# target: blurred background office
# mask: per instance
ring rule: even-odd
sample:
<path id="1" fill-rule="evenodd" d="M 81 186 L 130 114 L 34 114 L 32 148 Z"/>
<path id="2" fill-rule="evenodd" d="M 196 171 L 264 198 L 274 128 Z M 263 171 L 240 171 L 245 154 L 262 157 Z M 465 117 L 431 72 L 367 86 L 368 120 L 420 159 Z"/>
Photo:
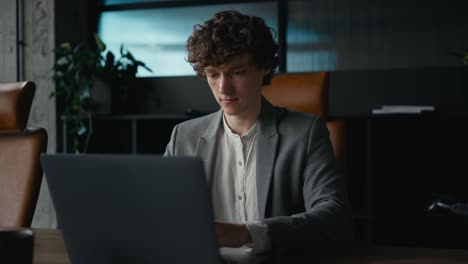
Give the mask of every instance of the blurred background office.
<path id="1" fill-rule="evenodd" d="M 60 117 L 63 106 L 48 98 L 54 88 L 52 67 L 56 61 L 54 49 L 66 42 L 75 47 L 80 42 L 95 48 L 94 32 L 106 44 L 107 50 L 119 57 L 121 45 L 153 70 L 138 69 L 137 78 L 128 85 L 128 105 L 97 114 L 93 119 L 93 131 L 88 152 L 107 153 L 161 154 L 167 141 L 167 136 L 174 124 L 201 114 L 218 110 L 205 81 L 197 77 L 185 59 L 185 42 L 194 24 L 201 23 L 219 10 L 234 9 L 247 14 L 261 16 L 276 33 L 281 61 L 278 71 L 286 73 L 329 72 L 328 119 L 341 118 L 347 121 L 348 162 L 347 181 L 354 212 L 357 239 L 360 243 L 452 247 L 466 247 L 468 242 L 461 237 L 468 235 L 468 220 L 462 216 L 448 212 L 433 213 L 426 208 L 438 198 L 450 203 L 468 199 L 464 194 L 467 185 L 466 155 L 455 155 L 455 151 L 468 147 L 468 74 L 459 54 L 468 49 L 468 2 L 463 0 L 402 1 L 398 0 L 298 0 L 242 1 L 174 0 L 170 1 L 142 0 L 97 0 L 75 1 L 53 0 L 2 0 L 0 4 L 0 83 L 27 79 L 36 82 L 38 88 L 29 123 L 47 128 L 49 135 L 48 152 L 72 152 L 72 147 L 66 125 Z M 41 227 L 57 226 L 45 183 L 43 185 L 33 225 Z M 431 106 L 436 110 L 428 114 L 373 115 L 371 111 L 385 105 Z"/>

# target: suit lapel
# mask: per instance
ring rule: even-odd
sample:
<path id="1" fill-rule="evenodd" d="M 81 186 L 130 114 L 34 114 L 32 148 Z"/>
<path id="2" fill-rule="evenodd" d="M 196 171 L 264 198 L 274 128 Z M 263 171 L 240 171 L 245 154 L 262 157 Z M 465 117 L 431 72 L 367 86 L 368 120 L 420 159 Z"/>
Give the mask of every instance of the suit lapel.
<path id="1" fill-rule="evenodd" d="M 263 97 L 262 104 L 262 108 L 259 119 L 260 123 L 259 137 L 257 143 L 257 166 L 256 170 L 257 174 L 257 192 L 259 216 L 261 219 L 265 218 L 265 214 L 269 192 L 269 189 L 274 167 L 278 141 L 277 122 L 274 107 L 267 101 Z"/>
<path id="2" fill-rule="evenodd" d="M 214 174 L 214 167 L 216 159 L 217 149 L 217 135 L 222 123 L 221 124 L 223 114 L 222 110 L 219 110 L 212 120 L 205 132 L 199 139 L 195 155 L 198 157 L 201 157 L 204 162 L 206 179 L 208 184 L 211 185 L 212 181 L 212 178 Z"/>

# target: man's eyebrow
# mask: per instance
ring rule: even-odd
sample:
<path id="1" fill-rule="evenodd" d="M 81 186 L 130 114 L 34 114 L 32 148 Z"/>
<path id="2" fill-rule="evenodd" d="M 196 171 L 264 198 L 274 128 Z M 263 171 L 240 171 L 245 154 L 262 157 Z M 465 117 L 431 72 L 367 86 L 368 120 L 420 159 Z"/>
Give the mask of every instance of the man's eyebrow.
<path id="1" fill-rule="evenodd" d="M 238 69 L 245 68 L 249 65 L 245 63 L 244 63 L 242 64 L 231 66 L 226 67 L 227 70 L 234 70 Z"/>
<path id="2" fill-rule="evenodd" d="M 242 64 L 230 66 L 222 67 L 221 68 L 209 66 L 204 68 L 204 71 L 207 72 L 212 72 L 220 70 L 225 71 L 223 70 L 230 71 L 236 70 L 248 67 L 248 64 L 244 63 L 242 63 Z"/>
<path id="3" fill-rule="evenodd" d="M 206 72 L 211 72 L 216 71 L 216 69 L 211 67 L 205 67 L 204 70 Z"/>

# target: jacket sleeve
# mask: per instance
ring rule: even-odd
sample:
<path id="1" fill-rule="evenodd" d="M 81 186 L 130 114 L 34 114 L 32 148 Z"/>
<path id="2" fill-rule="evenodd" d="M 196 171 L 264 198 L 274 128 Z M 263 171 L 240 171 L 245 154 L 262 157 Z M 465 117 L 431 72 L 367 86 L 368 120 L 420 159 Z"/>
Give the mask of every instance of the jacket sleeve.
<path id="1" fill-rule="evenodd" d="M 302 170 L 303 194 L 305 212 L 289 216 L 283 216 L 268 218 L 262 220 L 267 224 L 273 249 L 278 250 L 292 248 L 312 248 L 317 249 L 334 247 L 349 241 L 352 237 L 351 224 L 351 213 L 344 183 L 338 172 L 334 154 L 329 137 L 328 131 L 323 118 L 318 118 L 311 124 L 304 166 Z"/>
<path id="2" fill-rule="evenodd" d="M 162 155 L 165 157 L 172 157 L 176 155 L 175 150 L 176 139 L 178 130 L 178 125 L 175 125 L 172 131 L 170 140 L 166 147 L 165 153 Z"/>

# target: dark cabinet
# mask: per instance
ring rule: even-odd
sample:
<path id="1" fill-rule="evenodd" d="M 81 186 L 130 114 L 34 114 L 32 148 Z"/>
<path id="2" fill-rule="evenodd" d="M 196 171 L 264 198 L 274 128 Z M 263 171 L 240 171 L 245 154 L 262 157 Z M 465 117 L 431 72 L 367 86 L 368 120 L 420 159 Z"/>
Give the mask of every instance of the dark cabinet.
<path id="1" fill-rule="evenodd" d="M 452 203 L 456 201 L 463 203 L 468 202 L 468 117 L 459 116 L 445 117 L 426 115 L 398 115 L 394 116 L 380 116 L 352 119 L 348 140 L 350 144 L 350 169 L 348 177 L 349 192 L 354 212 L 354 221 L 357 241 L 371 244 L 463 248 L 468 247 L 468 215 L 454 214 L 448 210 L 428 210 L 429 205 L 438 199 L 444 199 Z"/>

